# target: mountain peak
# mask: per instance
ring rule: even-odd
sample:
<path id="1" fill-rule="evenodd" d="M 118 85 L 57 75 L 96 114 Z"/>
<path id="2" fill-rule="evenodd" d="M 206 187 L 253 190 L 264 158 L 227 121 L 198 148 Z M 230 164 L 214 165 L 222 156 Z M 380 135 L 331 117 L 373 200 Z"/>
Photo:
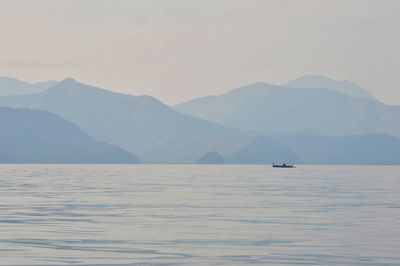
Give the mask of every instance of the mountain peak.
<path id="1" fill-rule="evenodd" d="M 275 87 L 275 85 L 265 82 L 256 82 L 243 86 L 239 87 L 239 89 L 242 88 L 266 88 Z"/>
<path id="2" fill-rule="evenodd" d="M 0 77 L 0 96 L 23 95 L 38 93 L 39 93 L 57 84 L 57 81 L 52 80 L 41 82 L 32 83 L 23 81 L 15 78 L 7 77 Z"/>
<path id="3" fill-rule="evenodd" d="M 80 83 L 78 82 L 73 78 L 69 77 L 59 82 L 58 85 L 75 85 Z"/>
<path id="4" fill-rule="evenodd" d="M 291 88 L 307 88 L 324 89 L 328 89 L 336 91 L 349 96 L 357 98 L 361 98 L 371 100 L 376 100 L 368 91 L 361 87 L 357 84 L 351 81 L 345 80 L 335 80 L 325 76 L 321 75 L 305 75 L 292 80 L 282 85 Z"/>
<path id="5" fill-rule="evenodd" d="M 242 86 L 232 90 L 225 94 L 231 94 L 244 93 L 242 92 L 246 93 L 250 91 L 253 92 L 263 92 L 268 89 L 271 89 L 279 87 L 277 86 L 269 83 L 263 82 L 258 82 L 243 86 Z"/>

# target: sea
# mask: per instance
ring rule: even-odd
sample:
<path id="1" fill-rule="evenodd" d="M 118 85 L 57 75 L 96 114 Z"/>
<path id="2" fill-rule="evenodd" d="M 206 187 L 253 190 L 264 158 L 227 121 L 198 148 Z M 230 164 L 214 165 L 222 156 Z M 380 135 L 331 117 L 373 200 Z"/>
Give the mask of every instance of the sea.
<path id="1" fill-rule="evenodd" d="M 279 169 L 264 165 L 0 165 L 0 265 L 18 266 L 23 265 L 91 265 L 124 266 L 133 265 L 400 265 L 400 166 L 321 166 L 300 165 L 292 169 Z"/>

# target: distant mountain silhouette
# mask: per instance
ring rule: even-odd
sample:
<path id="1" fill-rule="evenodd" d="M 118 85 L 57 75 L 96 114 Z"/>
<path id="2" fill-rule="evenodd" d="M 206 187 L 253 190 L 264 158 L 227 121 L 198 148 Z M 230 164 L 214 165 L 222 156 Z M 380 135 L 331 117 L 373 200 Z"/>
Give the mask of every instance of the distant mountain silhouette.
<path id="1" fill-rule="evenodd" d="M 233 90 L 225 94 L 217 96 L 211 96 L 195 99 L 176 106 L 175 109 L 181 112 L 228 126 L 241 129 L 268 132 L 284 132 L 288 133 L 301 132 L 307 132 L 318 135 L 336 136 L 373 133 L 386 133 L 400 138 L 400 107 L 387 105 L 374 101 L 352 97 L 328 89 L 291 88 L 263 83 L 257 83 Z"/>
<path id="2" fill-rule="evenodd" d="M 86 132 L 99 140 L 119 146 L 137 155 L 143 162 L 182 163 L 192 163 L 207 152 L 213 150 L 226 154 L 238 149 L 256 137 L 256 134 L 233 129 L 177 112 L 152 97 L 146 96 L 132 96 L 108 91 L 79 83 L 72 79 L 66 79 L 55 86 L 41 93 L 32 95 L 0 97 L 0 106 L 21 107 L 48 111 L 57 114 L 76 125 Z"/>
<path id="3" fill-rule="evenodd" d="M 0 96 L 14 95 L 29 94 L 41 92 L 57 84 L 57 81 L 52 81 L 54 80 L 49 81 L 34 83 L 30 83 L 24 82 L 14 78 L 2 77 L 0 77 Z"/>
<path id="4" fill-rule="evenodd" d="M 218 152 L 214 151 L 209 151 L 211 152 L 207 152 L 207 153 L 197 160 L 196 164 L 225 164 L 225 160 Z"/>
<path id="5" fill-rule="evenodd" d="M 355 83 L 347 80 L 341 81 L 334 80 L 324 76 L 318 75 L 309 75 L 307 76 L 302 76 L 290 81 L 283 85 L 284 86 L 294 88 L 311 88 L 328 89 L 332 90 L 357 98 L 362 98 L 372 100 L 376 100 L 374 96 L 373 96 L 366 90 L 361 87 Z"/>
<path id="6" fill-rule="evenodd" d="M 375 164 L 379 165 L 384 164 L 400 164 L 400 139 L 391 136 L 386 134 L 374 134 L 358 135 L 339 137 L 334 137 L 318 136 L 302 133 L 300 134 L 266 134 L 268 138 L 285 144 L 301 158 L 304 163 L 311 164 Z"/>
<path id="7" fill-rule="evenodd" d="M 220 96 L 213 96 L 197 99 L 177 107 L 189 113 L 230 126 L 228 127 L 178 112 L 149 96 L 132 96 L 108 91 L 79 83 L 72 79 L 67 79 L 40 93 L 0 97 L 0 106 L 17 107 L 48 111 L 57 114 L 80 128 L 87 133 L 80 132 L 89 138 L 88 134 L 101 141 L 121 147 L 138 156 L 143 162 L 158 163 L 189 163 L 206 161 L 210 163 L 216 158 L 207 153 L 214 150 L 228 163 L 242 164 L 299 163 L 333 164 L 337 163 L 350 164 L 396 164 L 398 159 L 398 139 L 385 134 L 362 134 L 367 132 L 399 134 L 399 107 L 385 105 L 376 101 L 355 98 L 327 89 L 313 89 L 291 88 L 260 83 L 240 88 Z M 13 159 L 12 146 L 16 146 L 16 151 L 23 149 L 12 141 L 8 150 L 0 149 L 0 157 L 5 161 Z M 52 139 L 59 135 L 67 140 L 71 132 L 66 129 L 48 138 Z M 43 144 L 45 140 L 29 138 L 25 145 Z M 291 133 L 292 132 L 311 132 L 311 134 Z M 53 151 L 62 154 L 62 149 Z M 285 133 L 267 133 L 272 131 Z M 46 139 L 48 135 L 40 133 Z M 346 134 L 353 136 L 339 137 Z M 332 136 L 323 137 L 317 134 Z"/>
<path id="8" fill-rule="evenodd" d="M 283 149 L 281 144 L 277 142 L 268 139 L 264 137 L 259 137 L 252 141 L 247 145 L 237 150 L 230 155 L 226 155 L 226 162 L 234 164 L 267 164 L 287 162 L 292 163 L 300 163 L 301 159 L 289 148 Z"/>
<path id="9" fill-rule="evenodd" d="M 98 141 L 82 131 L 74 125 L 55 115 L 47 112 L 24 109 L 5 108 L 1 106 L 0 111 L 0 163 L 139 163 L 136 157 L 120 148 L 107 144 Z"/>

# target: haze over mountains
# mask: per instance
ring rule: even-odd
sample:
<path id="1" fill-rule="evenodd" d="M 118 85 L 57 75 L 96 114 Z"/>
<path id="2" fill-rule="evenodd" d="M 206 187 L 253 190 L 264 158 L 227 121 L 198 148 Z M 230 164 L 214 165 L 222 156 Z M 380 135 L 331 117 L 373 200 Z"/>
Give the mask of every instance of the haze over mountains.
<path id="1" fill-rule="evenodd" d="M 17 109 L 0 107 L 0 163 L 138 163 L 137 158 L 118 147 L 103 143 L 96 140 L 72 124 L 53 114 L 47 112 L 24 109 Z"/>
<path id="2" fill-rule="evenodd" d="M 355 164 L 359 165 L 376 164 L 400 164 L 400 139 L 394 137 L 386 134 L 369 134 L 345 136 L 339 137 L 319 136 L 306 133 L 300 133 L 280 134 L 268 133 L 264 135 L 272 140 L 283 143 L 304 162 L 308 164 Z"/>
<path id="3" fill-rule="evenodd" d="M 386 105 L 377 101 L 352 97 L 331 89 L 309 88 L 292 88 L 264 83 L 257 83 L 238 88 L 220 96 L 210 96 L 196 99 L 174 106 L 177 111 L 216 122 L 223 125 L 241 129 L 265 132 L 281 132 L 285 133 L 306 132 L 317 135 L 336 136 L 376 133 L 386 133 L 400 138 L 400 107 Z"/>
<path id="4" fill-rule="evenodd" d="M 282 150 L 280 142 L 273 141 L 264 137 L 260 136 L 249 143 L 245 146 L 237 150 L 233 153 L 227 156 L 226 160 L 230 163 L 237 164 L 262 164 L 281 163 L 285 162 L 296 163 L 301 163 L 301 159 L 289 148 L 283 149 Z"/>
<path id="5" fill-rule="evenodd" d="M 53 81 L 53 80 L 42 82 L 34 83 L 30 83 L 18 80 L 19 79 L 4 77 L 0 77 L 0 96 L 14 95 L 25 94 L 29 94 L 41 92 L 57 84 L 57 81 Z"/>
<path id="6" fill-rule="evenodd" d="M 349 82 L 338 82 L 325 78 L 312 76 L 295 80 L 288 83 L 290 87 L 259 83 L 239 88 L 220 96 L 210 96 L 193 100 L 176 106 L 175 110 L 150 96 L 134 96 L 112 92 L 80 83 L 72 79 L 67 79 L 39 92 L 27 95 L 13 95 L 0 97 L 0 106 L 35 109 L 53 113 L 68 121 L 99 141 L 117 146 L 129 152 L 131 162 L 136 154 L 140 161 L 147 163 L 210 163 L 263 164 L 287 162 L 292 163 L 337 164 L 400 164 L 400 140 L 392 136 L 400 136 L 400 107 L 386 105 L 377 101 L 360 87 Z M 119 154 L 120 158 L 114 161 L 119 163 L 123 156 Z M 47 130 L 60 132 L 51 127 Z"/>
<path id="7" fill-rule="evenodd" d="M 196 164 L 208 164 L 206 165 L 213 164 L 225 164 L 225 160 L 222 156 L 222 155 L 215 151 L 211 151 L 209 152 L 208 152 L 203 156 L 196 161 Z"/>
<path id="8" fill-rule="evenodd" d="M 229 128 L 210 122 L 179 113 L 150 96 L 131 96 L 104 90 L 79 83 L 72 79 L 66 79 L 55 86 L 41 93 L 21 96 L 0 97 L 0 105 L 4 106 L 19 107 L 42 110 L 57 114 L 76 125 L 89 134 L 102 141 L 119 146 L 135 154 L 144 162 L 166 162 L 170 163 L 193 162 L 206 152 L 215 149 L 223 153 L 228 153 L 248 143 L 255 135 Z"/>
<path id="9" fill-rule="evenodd" d="M 345 80 L 343 81 L 337 81 L 321 75 L 309 75 L 305 76 L 302 76 L 292 80 L 282 85 L 291 88 L 307 88 L 324 89 L 328 89 L 336 91 L 356 98 L 360 98 L 372 100 L 376 100 L 377 99 L 366 90 L 361 87 L 357 84 L 353 82 Z"/>

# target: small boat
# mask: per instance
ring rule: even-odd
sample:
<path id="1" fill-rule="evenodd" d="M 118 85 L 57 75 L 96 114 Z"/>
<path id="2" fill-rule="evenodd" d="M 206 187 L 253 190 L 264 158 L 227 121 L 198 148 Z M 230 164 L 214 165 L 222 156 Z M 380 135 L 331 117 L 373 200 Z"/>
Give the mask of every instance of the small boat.
<path id="1" fill-rule="evenodd" d="M 273 167 L 276 168 L 293 168 L 296 166 L 292 165 L 288 165 L 285 163 L 281 164 L 273 164 Z"/>

